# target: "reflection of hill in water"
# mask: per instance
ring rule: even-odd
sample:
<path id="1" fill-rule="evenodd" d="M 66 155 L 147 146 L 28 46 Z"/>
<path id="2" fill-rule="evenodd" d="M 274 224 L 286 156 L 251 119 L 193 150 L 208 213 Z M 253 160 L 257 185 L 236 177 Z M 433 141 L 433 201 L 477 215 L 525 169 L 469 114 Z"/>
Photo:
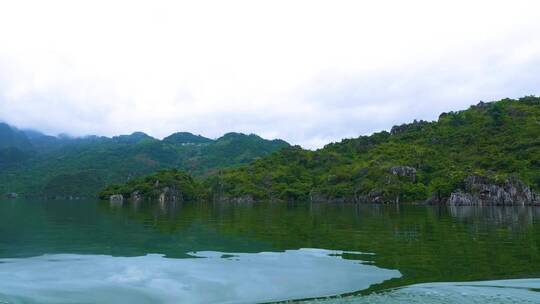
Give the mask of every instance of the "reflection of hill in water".
<path id="1" fill-rule="evenodd" d="M 489 223 L 495 226 L 511 226 L 515 225 L 523 227 L 531 225 L 540 219 L 540 207 L 522 206 L 487 206 L 483 207 L 475 206 L 448 206 L 451 216 L 459 220 L 465 221 L 476 222 L 480 221 Z"/>
<path id="2" fill-rule="evenodd" d="M 396 206 L 373 205 L 268 203 L 260 204 L 222 204 L 200 203 L 163 206 L 152 204 L 136 207 L 129 205 L 111 211 L 118 216 L 124 216 L 145 224 L 145 227 L 178 234 L 192 225 L 202 225 L 224 237 L 247 239 L 268 245 L 271 250 L 284 250 L 294 248 L 319 248 L 368 252 L 374 252 L 375 256 L 365 257 L 381 268 L 398 269 L 405 275 L 402 279 L 392 280 L 374 288 L 379 289 L 425 282 L 478 280 L 500 278 L 522 277 L 540 273 L 540 257 L 534 253 L 540 243 L 539 208 L 529 207 L 461 207 L 406 205 Z M 248 252 L 264 250 L 253 246 Z M 239 252 L 231 243 L 230 251 Z"/>
<path id="3" fill-rule="evenodd" d="M 398 270 L 403 274 L 403 278 L 391 280 L 372 288 L 377 290 L 425 282 L 458 281 L 534 277 L 540 273 L 540 229 L 538 208 L 505 208 L 499 207 L 479 208 L 461 207 L 457 208 L 405 205 L 398 206 L 331 204 L 289 204 L 285 203 L 237 204 L 192 203 L 175 205 L 150 203 L 111 205 L 107 202 L 75 201 L 0 201 L 0 257 L 33 256 L 49 253 L 103 254 L 117 256 L 139 256 L 154 252 L 170 257 L 188 257 L 187 252 L 200 251 L 241 252 L 281 251 L 290 249 L 309 248 L 370 252 L 375 255 L 361 257 L 381 268 Z M 345 256 L 348 260 L 358 258 L 353 256 Z"/>
<path id="4" fill-rule="evenodd" d="M 164 211 L 157 208 L 146 209 L 143 205 L 140 210 L 133 206 L 111 206 L 107 203 L 91 201 L 0 201 L 0 258 L 39 256 L 43 254 L 68 253 L 85 254 L 101 254 L 117 256 L 139 256 L 151 253 L 160 253 L 170 257 L 188 257 L 187 252 L 206 250 L 220 250 L 237 247 L 239 252 L 246 252 L 251 248 L 272 249 L 269 245 L 257 240 L 248 238 L 222 235 L 206 224 L 191 217 L 186 222 L 181 205 L 174 207 L 168 206 Z"/>

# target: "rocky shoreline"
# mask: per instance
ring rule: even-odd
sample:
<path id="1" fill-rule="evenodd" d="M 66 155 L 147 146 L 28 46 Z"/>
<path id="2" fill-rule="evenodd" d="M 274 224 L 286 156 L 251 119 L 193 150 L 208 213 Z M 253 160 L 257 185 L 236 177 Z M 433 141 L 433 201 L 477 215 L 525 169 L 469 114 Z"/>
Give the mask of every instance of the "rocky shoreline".
<path id="1" fill-rule="evenodd" d="M 452 206 L 540 206 L 540 195 L 520 179 L 512 177 L 500 180 L 480 175 L 470 175 L 464 181 L 462 187 L 452 192 L 449 197 L 439 197 L 435 194 L 431 200 L 414 203 L 436 204 L 444 204 Z M 160 186 L 157 180 L 151 192 L 144 195 L 137 190 L 127 194 L 114 193 L 106 197 L 100 198 L 115 202 L 153 200 L 163 203 L 172 202 L 184 202 L 184 195 L 182 189 L 177 186 Z M 343 197 L 326 197 L 313 189 L 309 196 L 310 202 L 387 204 L 406 203 L 412 202 L 401 202 L 394 197 L 387 194 L 382 190 L 373 190 L 366 194 Z M 258 201 L 250 195 L 246 194 L 240 197 L 214 196 L 213 201 L 221 203 L 254 203 Z M 403 167 L 393 167 L 389 170 L 391 175 L 408 178 L 414 182 L 417 178 L 415 168 Z M 15 199 L 22 196 L 13 192 L 3 195 L 7 199 Z M 66 197 L 51 197 L 55 199 L 64 199 L 77 200 L 82 198 L 70 196 Z"/>
<path id="2" fill-rule="evenodd" d="M 464 189 L 453 192 L 448 200 L 449 205 L 463 206 L 464 205 L 500 205 L 504 206 L 523 205 L 540 205 L 540 194 L 536 193 L 522 181 L 516 178 L 509 178 L 499 182 L 484 176 L 476 175 L 466 177 Z"/>
<path id="3" fill-rule="evenodd" d="M 500 181 L 481 175 L 471 175 L 464 180 L 462 189 L 457 189 L 451 193 L 449 197 L 441 197 L 435 193 L 431 199 L 414 203 L 435 204 L 443 204 L 455 206 L 540 206 L 540 194 L 535 191 L 521 180 L 515 177 L 508 178 Z M 328 202 L 333 203 L 385 204 L 408 203 L 413 203 L 408 201 L 399 202 L 399 195 L 390 195 L 382 189 L 378 190 L 373 190 L 366 194 L 341 197 L 327 197 L 314 190 L 309 193 L 309 202 L 316 203 Z M 409 167 L 402 166 L 398 167 L 392 167 L 389 171 L 391 176 L 403 177 L 408 179 L 412 182 L 416 182 L 416 169 Z M 254 198 L 248 194 L 239 197 L 217 196 L 213 200 L 223 203 L 236 203 L 257 202 Z"/>

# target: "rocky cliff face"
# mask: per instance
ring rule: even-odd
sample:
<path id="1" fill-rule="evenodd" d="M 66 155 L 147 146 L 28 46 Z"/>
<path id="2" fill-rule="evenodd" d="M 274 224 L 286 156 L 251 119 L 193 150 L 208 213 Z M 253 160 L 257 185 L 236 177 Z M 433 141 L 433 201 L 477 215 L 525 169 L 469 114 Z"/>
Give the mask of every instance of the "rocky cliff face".
<path id="1" fill-rule="evenodd" d="M 413 183 L 416 182 L 416 177 L 417 171 L 415 168 L 406 166 L 397 166 L 390 168 L 390 173 L 395 176 L 404 177 L 409 177 Z"/>
<path id="2" fill-rule="evenodd" d="M 449 205 L 504 205 L 508 206 L 513 205 L 540 205 L 540 195 L 531 190 L 527 185 L 517 178 L 511 178 L 501 182 L 497 182 L 489 178 L 482 176 L 474 175 L 466 178 L 465 183 L 465 189 L 452 193 L 448 201 Z"/>
<path id="3" fill-rule="evenodd" d="M 158 199 L 160 203 L 171 202 L 183 202 L 183 195 L 181 190 L 176 188 L 177 187 L 165 187 L 163 188 L 162 188 L 159 194 Z"/>
<path id="4" fill-rule="evenodd" d="M 122 194 L 113 194 L 115 195 L 111 195 L 109 199 L 111 201 L 109 202 L 115 203 L 119 203 L 123 202 L 124 198 Z"/>
<path id="5" fill-rule="evenodd" d="M 184 200 L 183 194 L 181 190 L 175 187 L 165 187 L 154 190 L 151 196 L 147 197 L 143 196 L 139 191 L 135 191 L 130 194 L 127 198 L 131 201 L 135 202 L 139 202 L 146 198 L 147 199 L 151 199 L 152 197 L 157 198 L 160 203 L 175 202 L 183 202 Z M 123 202 L 126 198 L 122 194 L 114 194 L 109 196 L 109 200 L 112 202 Z"/>
<path id="6" fill-rule="evenodd" d="M 14 199 L 18 198 L 18 194 L 13 192 L 9 193 L 4 196 L 9 199 Z"/>

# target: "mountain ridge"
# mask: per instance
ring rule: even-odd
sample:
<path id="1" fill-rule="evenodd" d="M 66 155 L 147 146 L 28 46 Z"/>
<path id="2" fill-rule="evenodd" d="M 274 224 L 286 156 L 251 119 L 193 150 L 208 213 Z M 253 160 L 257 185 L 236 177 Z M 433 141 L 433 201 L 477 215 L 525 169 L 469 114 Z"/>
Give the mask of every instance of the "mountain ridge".
<path id="1" fill-rule="evenodd" d="M 223 137 L 213 140 L 185 132 L 177 132 L 161 140 L 152 137 L 142 132 L 110 137 L 90 135 L 82 137 L 52 136 L 33 130 L 22 131 L 5 124 L 5 139 L 18 135 L 25 144 L 16 146 L 10 141 L 0 139 L 0 142 L 4 142 L 5 148 L 0 149 L 0 193 L 14 192 L 29 196 L 62 197 L 94 196 L 100 188 L 109 183 L 123 182 L 134 177 L 164 169 L 180 168 L 197 176 L 214 170 L 244 164 L 289 145 L 283 141 L 268 140 L 236 132 L 233 142 Z M 174 134 L 198 140 L 198 143 L 188 144 L 174 139 Z"/>

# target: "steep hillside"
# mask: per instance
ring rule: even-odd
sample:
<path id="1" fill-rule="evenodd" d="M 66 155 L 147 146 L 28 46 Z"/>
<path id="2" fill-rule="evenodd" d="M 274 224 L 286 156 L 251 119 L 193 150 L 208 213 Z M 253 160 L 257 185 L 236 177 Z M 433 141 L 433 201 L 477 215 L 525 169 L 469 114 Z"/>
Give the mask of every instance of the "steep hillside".
<path id="1" fill-rule="evenodd" d="M 0 170 L 8 166 L 14 165 L 22 162 L 29 158 L 32 150 L 33 149 L 29 139 L 25 134 L 25 133 L 19 130 L 4 123 L 0 123 Z"/>
<path id="2" fill-rule="evenodd" d="M 518 100 L 507 99 L 496 102 L 478 104 L 464 111 L 444 113 L 434 122 L 419 121 L 394 127 L 389 133 L 385 131 L 328 145 L 318 151 L 308 151 L 296 146 L 285 149 L 240 168 L 223 171 L 207 180 L 207 185 L 211 188 L 217 200 L 319 200 L 342 201 L 376 201 L 380 202 L 405 201 L 445 200 L 456 190 L 466 188 L 465 179 L 471 176 L 483 176 L 495 183 L 501 183 L 511 177 L 519 178 L 534 189 L 540 189 L 540 97 L 525 97 Z"/>
<path id="3" fill-rule="evenodd" d="M 5 123 L 0 123 L 0 149 L 9 148 L 17 148 L 23 150 L 27 150 L 31 148 L 31 145 L 29 140 L 25 133 L 21 131 L 16 128 L 12 127 Z"/>

